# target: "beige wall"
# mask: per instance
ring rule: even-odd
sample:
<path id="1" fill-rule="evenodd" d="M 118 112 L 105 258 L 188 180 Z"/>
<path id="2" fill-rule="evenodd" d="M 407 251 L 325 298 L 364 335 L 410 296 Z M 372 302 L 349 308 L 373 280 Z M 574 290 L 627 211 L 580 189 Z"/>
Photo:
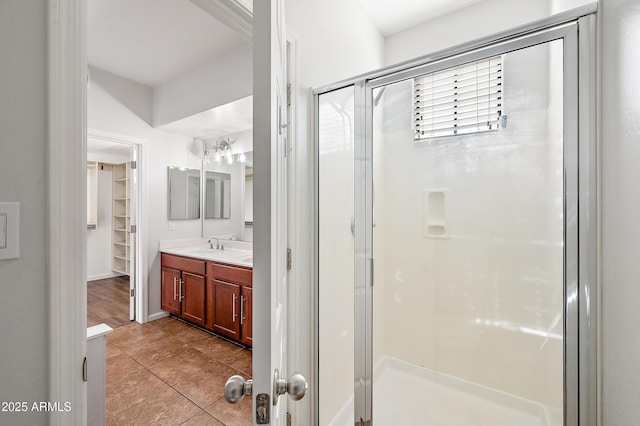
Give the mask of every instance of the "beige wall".
<path id="1" fill-rule="evenodd" d="M 47 343 L 48 337 L 48 319 L 46 199 L 46 147 L 46 2 L 42 0 L 25 1 L 8 0 L 0 2 L 0 49 L 2 53 L 0 75 L 0 201 L 20 202 L 20 260 L 0 260 L 0 285 L 4 295 L 0 299 L 0 401 L 47 401 L 48 392 L 49 358 Z M 47 425 L 47 413 L 30 411 L 26 413 L 0 412 L 0 423 L 15 425 Z"/>
<path id="2" fill-rule="evenodd" d="M 601 5 L 601 67 L 602 95 L 601 100 L 602 199 L 602 358 L 602 397 L 604 425 L 635 425 L 640 417 L 640 405 L 637 400 L 640 393 L 640 313 L 638 302 L 640 298 L 638 247 L 640 236 L 640 192 L 637 187 L 640 180 L 640 79 L 640 0 L 602 0 Z"/>

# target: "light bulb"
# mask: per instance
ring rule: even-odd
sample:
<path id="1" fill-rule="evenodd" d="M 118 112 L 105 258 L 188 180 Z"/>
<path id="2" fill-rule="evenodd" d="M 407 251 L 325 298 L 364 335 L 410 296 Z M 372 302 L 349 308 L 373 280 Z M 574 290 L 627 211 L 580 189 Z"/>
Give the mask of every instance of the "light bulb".
<path id="1" fill-rule="evenodd" d="M 215 157 L 215 161 L 217 164 L 221 164 L 222 160 L 222 159 L 221 155 L 219 151 L 216 151 Z"/>
<path id="2" fill-rule="evenodd" d="M 238 155 L 238 162 L 243 164 L 246 163 L 246 157 L 244 152 L 243 152 Z"/>
<path id="3" fill-rule="evenodd" d="M 227 150 L 226 157 L 228 166 L 233 164 L 233 155 L 231 151 L 232 150 Z"/>

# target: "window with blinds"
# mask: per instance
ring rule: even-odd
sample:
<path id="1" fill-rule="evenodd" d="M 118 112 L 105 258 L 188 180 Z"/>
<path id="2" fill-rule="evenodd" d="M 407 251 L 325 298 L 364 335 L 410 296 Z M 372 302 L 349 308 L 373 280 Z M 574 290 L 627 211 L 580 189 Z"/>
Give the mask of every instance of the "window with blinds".
<path id="1" fill-rule="evenodd" d="M 499 129 L 502 113 L 502 57 L 495 57 L 415 78 L 414 83 L 415 141 L 433 138 L 490 131 Z"/>

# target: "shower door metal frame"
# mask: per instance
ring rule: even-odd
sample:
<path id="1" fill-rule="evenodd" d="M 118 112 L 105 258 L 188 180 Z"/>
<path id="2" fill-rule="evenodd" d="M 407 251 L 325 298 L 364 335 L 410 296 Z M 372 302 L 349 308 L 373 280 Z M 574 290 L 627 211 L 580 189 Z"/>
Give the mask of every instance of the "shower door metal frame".
<path id="1" fill-rule="evenodd" d="M 355 293 L 355 330 L 354 425 L 369 425 L 374 422 L 373 413 L 373 261 L 373 90 L 420 75 L 557 40 L 563 40 L 563 145 L 564 179 L 564 426 L 596 425 L 598 417 L 598 351 L 597 347 L 598 267 L 598 160 L 596 94 L 596 5 L 589 5 L 495 37 L 445 51 L 423 59 L 315 90 L 316 190 L 316 212 L 315 231 L 318 236 L 318 143 L 319 133 L 317 116 L 320 94 L 354 85 L 355 95 L 355 145 L 354 149 L 355 239 L 354 289 Z M 316 296 L 316 345 L 318 345 L 319 308 Z M 315 294 L 318 295 L 318 258 L 316 254 Z M 316 400 L 314 416 L 318 422 L 319 408 Z M 315 378 L 319 378 L 317 361 Z M 316 379 L 314 386 L 317 394 L 318 384 Z"/>

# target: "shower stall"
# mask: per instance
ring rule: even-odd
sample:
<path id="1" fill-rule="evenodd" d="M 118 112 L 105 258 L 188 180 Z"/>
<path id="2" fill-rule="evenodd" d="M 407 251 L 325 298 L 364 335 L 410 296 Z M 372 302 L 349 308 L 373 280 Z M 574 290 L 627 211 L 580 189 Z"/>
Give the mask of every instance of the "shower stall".
<path id="1" fill-rule="evenodd" d="M 596 189 L 596 148 L 594 127 L 593 78 L 594 15 L 587 8 L 525 28 L 367 76 L 316 90 L 317 322 L 317 422 L 323 425 L 595 425 Z"/>

